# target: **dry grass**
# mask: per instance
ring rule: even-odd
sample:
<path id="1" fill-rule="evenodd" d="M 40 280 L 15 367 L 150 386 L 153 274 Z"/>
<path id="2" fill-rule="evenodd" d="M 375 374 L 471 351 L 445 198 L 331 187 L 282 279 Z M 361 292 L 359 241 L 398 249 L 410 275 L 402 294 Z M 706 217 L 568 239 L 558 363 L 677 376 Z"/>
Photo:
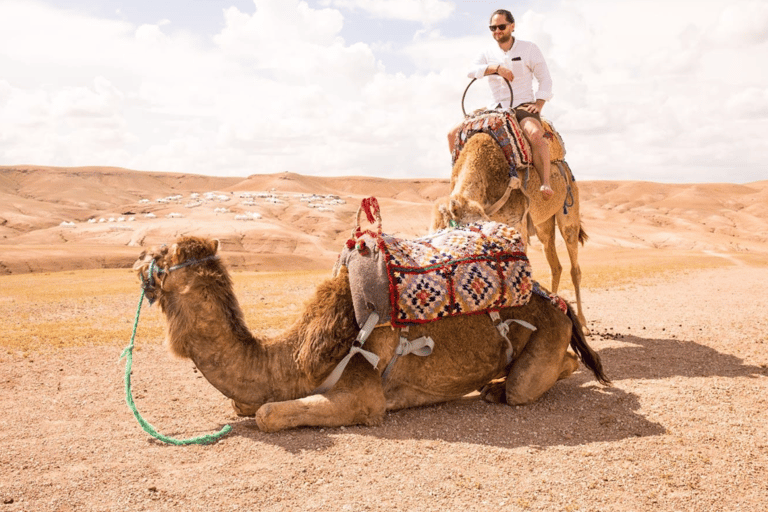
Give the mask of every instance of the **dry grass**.
<path id="1" fill-rule="evenodd" d="M 306 301 L 310 300 L 317 285 L 331 277 L 331 271 L 298 271 L 294 272 L 243 272 L 233 273 L 236 294 L 244 311 L 246 323 L 255 334 L 261 336 L 272 336 L 289 326 L 303 309 Z"/>
<path id="2" fill-rule="evenodd" d="M 35 352 L 64 347 L 121 344 L 126 345 L 130 337 L 139 296 L 139 289 L 131 272 L 124 270 L 90 270 L 53 273 L 12 275 L 0 278 L 3 292 L 0 300 L 6 313 L 0 320 L 0 330 L 4 333 L 0 344 L 9 351 Z M 145 315 L 141 327 L 141 335 L 151 339 L 163 336 L 159 317 L 152 319 L 153 315 Z"/>
<path id="3" fill-rule="evenodd" d="M 0 319 L 0 346 L 7 352 L 39 352 L 68 347 L 109 345 L 124 346 L 129 343 L 141 290 L 133 272 L 126 270 L 88 270 L 52 273 L 9 275 L 0 277 L 0 305 L 5 313 Z M 318 283 L 329 276 L 329 272 L 304 272 L 264 273 L 245 272 L 233 274 L 237 293 L 249 325 L 256 334 L 271 335 L 281 330 L 292 322 Z M 149 308 L 145 300 L 143 304 L 136 342 L 137 349 L 146 344 L 161 344 L 164 336 L 162 319 L 158 308 Z"/>
<path id="4" fill-rule="evenodd" d="M 0 305 L 5 313 L 0 319 L 0 346 L 9 353 L 16 351 L 24 353 L 45 351 L 68 347 L 109 345 L 126 346 L 130 339 L 140 291 L 135 275 L 130 270 L 89 270 L 52 273 L 10 275 L 0 277 Z M 236 293 L 244 311 L 247 324 L 258 336 L 272 336 L 289 326 L 298 315 L 318 284 L 330 276 L 330 271 L 298 271 L 294 272 L 233 272 Z M 700 253 L 680 254 L 669 251 L 628 251 L 617 251 L 614 257 L 597 261 L 585 250 L 582 258 L 583 288 L 618 289 L 635 282 L 651 280 L 694 269 L 710 268 L 732 264 L 720 257 Z M 136 342 L 137 349 L 146 344 L 161 344 L 164 336 L 162 318 L 157 308 L 149 308 L 144 302 Z M 531 255 L 535 278 L 548 287 L 550 283 L 550 273 L 543 255 L 534 250 Z M 560 255 L 564 267 L 560 290 L 572 291 L 567 255 Z M 752 265 L 768 264 L 765 257 L 739 258 Z"/>

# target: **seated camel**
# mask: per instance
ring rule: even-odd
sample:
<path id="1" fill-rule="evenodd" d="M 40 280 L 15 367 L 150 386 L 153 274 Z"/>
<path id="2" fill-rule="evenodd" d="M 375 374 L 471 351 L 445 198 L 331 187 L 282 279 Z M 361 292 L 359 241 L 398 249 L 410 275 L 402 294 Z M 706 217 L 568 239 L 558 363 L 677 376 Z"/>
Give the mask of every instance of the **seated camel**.
<path id="1" fill-rule="evenodd" d="M 453 316 L 410 328 L 408 338 L 428 336 L 436 342 L 430 356 L 401 355 L 396 358 L 402 334 L 388 324 L 364 326 L 363 332 L 357 322 L 346 267 L 320 285 L 296 322 L 283 333 L 269 340 L 254 336 L 245 325 L 243 313 L 234 294 L 232 279 L 217 254 L 218 241 L 186 236 L 169 245 L 143 252 L 135 265 L 149 301 L 157 301 L 166 321 L 166 341 L 172 354 L 191 359 L 209 382 L 231 400 L 238 415 L 255 415 L 256 426 L 266 433 L 301 426 L 331 427 L 356 424 L 375 425 L 383 421 L 386 411 L 454 400 L 481 387 L 484 400 L 520 405 L 535 401 L 559 380 L 570 375 L 578 366 L 577 357 L 566 349 L 570 346 L 601 383 L 609 383 L 598 355 L 588 345 L 576 316 L 566 303 L 561 310 L 551 297 L 534 293 L 525 305 L 498 310 L 499 320 L 510 323 L 506 341 L 491 318 L 484 314 Z M 342 360 L 348 363 L 335 383 L 322 388 Z"/>
<path id="2" fill-rule="evenodd" d="M 561 160 L 552 163 L 551 184 L 554 194 L 550 200 L 544 200 L 539 192 L 540 180 L 537 172 L 528 172 L 522 181 L 522 188 L 510 187 L 509 164 L 502 151 L 492 137 L 484 133 L 477 133 L 467 141 L 453 168 L 450 185 L 450 195 L 438 199 L 433 207 L 431 232 L 459 223 L 490 219 L 512 225 L 527 237 L 531 234 L 536 234 L 542 244 L 552 274 L 551 291 L 557 294 L 562 270 L 555 245 L 555 224 L 566 244 L 571 266 L 571 278 L 574 286 L 578 318 L 588 334 L 587 324 L 582 308 L 580 288 L 581 272 L 578 260 L 578 244 L 584 244 L 588 237 L 581 225 L 578 188 L 566 163 Z"/>

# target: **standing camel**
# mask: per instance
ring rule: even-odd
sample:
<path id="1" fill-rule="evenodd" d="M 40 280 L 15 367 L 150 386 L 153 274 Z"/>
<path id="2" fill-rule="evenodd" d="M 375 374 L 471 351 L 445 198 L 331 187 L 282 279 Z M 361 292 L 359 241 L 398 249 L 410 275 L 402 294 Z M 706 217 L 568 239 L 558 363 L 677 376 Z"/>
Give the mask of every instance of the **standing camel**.
<path id="1" fill-rule="evenodd" d="M 286 331 L 269 340 L 256 337 L 247 328 L 227 270 L 217 256 L 218 241 L 189 237 L 142 254 L 133 267 L 138 271 L 147 299 L 158 302 L 166 321 L 166 341 L 172 353 L 191 360 L 210 383 L 231 400 L 237 414 L 255 416 L 256 426 L 266 433 L 301 426 L 330 427 L 357 424 L 374 425 L 383 422 L 386 411 L 450 401 L 484 387 L 483 398 L 496 403 L 523 404 L 536 400 L 561 378 L 568 377 L 578 366 L 578 358 L 566 349 L 570 346 L 601 383 L 608 383 L 598 355 L 588 345 L 577 318 L 566 303 L 559 308 L 550 298 L 534 293 L 525 305 L 499 309 L 501 321 L 510 320 L 507 343 L 488 314 L 452 316 L 412 327 L 408 333 L 409 340 L 428 335 L 434 340 L 434 351 L 424 358 L 413 354 L 396 356 L 402 333 L 387 324 L 374 327 L 362 346 L 346 266 L 333 278 L 321 284 L 299 318 Z M 336 384 L 321 389 L 341 360 L 349 361 Z M 385 369 L 394 358 L 396 362 L 385 375 Z"/>
<path id="2" fill-rule="evenodd" d="M 537 172 L 527 172 L 527 179 L 523 179 L 524 188 L 509 189 L 509 164 L 502 151 L 492 137 L 484 133 L 477 133 L 468 140 L 453 167 L 449 196 L 438 199 L 433 209 L 431 231 L 435 232 L 456 222 L 463 223 L 490 219 L 512 225 L 527 237 L 530 233 L 529 220 L 533 230 L 543 245 L 552 276 L 551 290 L 554 294 L 558 291 L 562 268 L 557 254 L 555 240 L 555 227 L 556 223 L 566 244 L 571 266 L 570 272 L 575 292 L 578 318 L 588 334 L 587 324 L 582 307 L 580 289 L 581 272 L 578 260 L 578 243 L 584 244 L 588 237 L 581 225 L 578 188 L 565 161 L 552 162 L 551 185 L 554 196 L 545 202 L 538 191 L 541 184 Z"/>

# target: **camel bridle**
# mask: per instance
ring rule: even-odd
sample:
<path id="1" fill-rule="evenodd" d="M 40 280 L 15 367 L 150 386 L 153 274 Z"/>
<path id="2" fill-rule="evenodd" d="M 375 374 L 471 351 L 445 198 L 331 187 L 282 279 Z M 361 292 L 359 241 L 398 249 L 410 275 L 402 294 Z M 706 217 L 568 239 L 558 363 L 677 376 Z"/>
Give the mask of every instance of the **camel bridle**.
<path id="1" fill-rule="evenodd" d="M 155 277 L 159 277 L 164 274 L 167 275 L 176 270 L 219 258 L 216 254 L 201 258 L 191 258 L 181 263 L 165 268 L 159 267 L 155 272 L 155 265 L 157 262 L 157 258 L 153 258 L 149 266 L 146 279 L 144 278 L 144 274 L 140 273 L 142 283 L 141 287 L 145 294 L 150 306 L 154 303 L 157 284 Z"/>
<path id="2" fill-rule="evenodd" d="M 129 345 L 123 351 L 119 359 L 126 358 L 126 365 L 124 378 L 126 402 L 135 417 L 145 432 L 165 443 L 175 445 L 206 444 L 215 442 L 232 430 L 231 425 L 226 425 L 216 433 L 203 435 L 187 439 L 177 439 L 161 434 L 149 423 L 142 417 L 137 408 L 134 400 L 131 385 L 131 379 L 135 339 L 138 327 L 142 303 L 145 297 L 151 306 L 154 301 L 155 279 L 155 266 L 158 256 L 150 261 L 147 278 L 140 272 L 142 283 L 142 289 L 137 308 Z M 216 254 L 201 259 L 193 258 L 168 268 L 158 268 L 156 275 L 168 274 L 175 270 L 218 258 Z"/>

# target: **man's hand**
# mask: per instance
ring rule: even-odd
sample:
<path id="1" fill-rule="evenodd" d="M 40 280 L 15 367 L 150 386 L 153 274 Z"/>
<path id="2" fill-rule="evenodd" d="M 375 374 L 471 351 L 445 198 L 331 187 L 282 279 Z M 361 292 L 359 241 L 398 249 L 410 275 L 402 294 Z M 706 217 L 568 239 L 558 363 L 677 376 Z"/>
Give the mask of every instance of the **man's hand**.
<path id="1" fill-rule="evenodd" d="M 535 114 L 540 114 L 542 110 L 543 106 L 545 102 L 544 100 L 538 100 L 534 103 L 529 104 L 519 107 L 528 112 Z"/>
<path id="2" fill-rule="evenodd" d="M 514 78 L 514 75 L 510 69 L 505 67 L 501 65 L 499 65 L 496 74 L 497 74 L 502 77 L 505 78 L 511 82 Z"/>

